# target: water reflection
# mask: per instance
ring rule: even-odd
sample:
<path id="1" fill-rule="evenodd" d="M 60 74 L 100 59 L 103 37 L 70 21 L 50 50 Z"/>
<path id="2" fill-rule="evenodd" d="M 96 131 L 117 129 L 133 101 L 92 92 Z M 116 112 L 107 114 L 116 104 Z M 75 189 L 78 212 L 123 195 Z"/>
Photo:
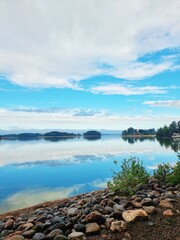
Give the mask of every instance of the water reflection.
<path id="1" fill-rule="evenodd" d="M 154 137 L 122 137 L 123 140 L 131 144 L 133 144 L 137 142 L 151 141 L 154 142 L 156 141 L 156 138 Z"/>
<path id="2" fill-rule="evenodd" d="M 122 137 L 122 138 L 124 141 L 129 143 L 130 144 L 134 144 L 138 142 L 142 142 L 147 141 L 155 142 L 157 140 L 161 146 L 161 147 L 165 147 L 166 149 L 169 148 L 176 152 L 180 151 L 180 139 L 163 138 L 157 138 L 157 139 L 154 137 Z"/>
<path id="3" fill-rule="evenodd" d="M 146 168 L 151 171 L 159 164 L 165 162 L 169 162 L 173 165 L 177 160 L 177 154 L 175 153 L 179 148 L 179 142 L 171 141 L 159 141 L 154 138 L 146 138 L 138 139 L 114 137 L 103 137 L 94 141 L 87 141 L 82 138 L 63 139 L 56 141 L 46 141 L 44 138 L 37 141 L 0 141 L 0 212 L 11 210 L 35 204 L 46 201 L 63 198 L 82 193 L 105 187 L 108 180 L 112 175 L 113 161 L 117 160 L 120 164 L 123 159 L 131 156 L 135 156 L 142 160 Z"/>
<path id="4" fill-rule="evenodd" d="M 158 141 L 162 147 L 169 148 L 176 152 L 180 151 L 180 139 L 176 139 L 164 138 L 157 138 Z"/>
<path id="5" fill-rule="evenodd" d="M 84 136 L 84 140 L 85 139 L 89 141 L 95 141 L 101 139 L 101 134 L 100 136 L 96 135 L 94 136 Z"/>

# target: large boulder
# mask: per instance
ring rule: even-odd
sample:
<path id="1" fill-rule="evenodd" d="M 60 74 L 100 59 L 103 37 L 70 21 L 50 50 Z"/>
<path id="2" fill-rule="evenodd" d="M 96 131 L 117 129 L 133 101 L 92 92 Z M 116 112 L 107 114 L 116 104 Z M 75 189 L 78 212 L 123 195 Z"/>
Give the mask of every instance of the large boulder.
<path id="1" fill-rule="evenodd" d="M 123 219 L 127 222 L 131 222 L 136 220 L 139 219 L 141 220 L 146 219 L 148 218 L 148 214 L 142 209 L 138 209 L 134 210 L 128 210 L 123 212 L 122 215 Z"/>

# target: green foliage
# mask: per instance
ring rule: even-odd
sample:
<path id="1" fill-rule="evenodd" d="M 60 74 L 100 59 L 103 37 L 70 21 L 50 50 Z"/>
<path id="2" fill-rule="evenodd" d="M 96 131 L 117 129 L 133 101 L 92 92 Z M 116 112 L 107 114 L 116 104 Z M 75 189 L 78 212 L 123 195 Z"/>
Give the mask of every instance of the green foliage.
<path id="1" fill-rule="evenodd" d="M 158 165 L 157 171 L 156 169 L 154 172 L 154 177 L 159 180 L 165 182 L 167 182 L 167 179 L 172 171 L 172 168 L 169 163 L 165 163 Z"/>
<path id="2" fill-rule="evenodd" d="M 155 129 L 154 128 L 150 129 L 135 129 L 131 127 L 126 130 L 122 131 L 122 136 L 131 135 L 155 135 L 156 133 Z"/>
<path id="3" fill-rule="evenodd" d="M 159 180 L 161 181 L 173 183 L 171 184 L 180 184 L 180 154 L 178 154 L 179 161 L 178 159 L 178 161 L 174 167 L 170 166 L 170 164 L 169 163 L 165 164 L 162 164 L 158 165 L 158 169 L 154 171 L 154 177 Z"/>
<path id="4" fill-rule="evenodd" d="M 147 182 L 148 180 L 149 175 L 146 171 L 139 159 L 135 157 L 132 157 L 128 159 L 124 159 L 121 166 L 121 171 L 115 172 L 117 171 L 113 171 L 114 176 L 111 182 L 108 182 L 108 187 L 114 191 L 120 194 L 125 194 L 130 195 L 134 193 L 139 186 Z M 114 162 L 117 167 L 117 161 L 114 161 Z"/>
<path id="5" fill-rule="evenodd" d="M 156 136 L 161 138 L 162 137 L 170 137 L 175 133 L 179 133 L 180 135 L 180 121 L 176 122 L 174 121 L 168 126 L 165 125 L 165 126 L 158 129 Z"/>
<path id="6" fill-rule="evenodd" d="M 180 159 L 172 169 L 172 173 L 168 176 L 167 181 L 172 183 L 175 184 L 180 184 Z"/>

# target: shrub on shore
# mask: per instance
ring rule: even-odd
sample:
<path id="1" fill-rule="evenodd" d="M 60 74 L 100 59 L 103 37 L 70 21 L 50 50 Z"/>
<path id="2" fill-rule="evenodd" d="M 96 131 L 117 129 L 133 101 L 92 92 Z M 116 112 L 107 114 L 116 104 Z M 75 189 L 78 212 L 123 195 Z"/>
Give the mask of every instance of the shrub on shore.
<path id="1" fill-rule="evenodd" d="M 128 159 L 124 159 L 121 166 L 121 171 L 115 172 L 117 171 L 113 171 L 113 177 L 112 181 L 108 182 L 108 187 L 114 191 L 120 194 L 124 194 L 129 195 L 133 194 L 139 186 L 147 182 L 149 177 L 149 175 L 138 158 L 134 157 L 132 157 Z M 114 162 L 117 167 L 117 161 L 114 161 Z"/>
<path id="2" fill-rule="evenodd" d="M 117 168 L 117 171 L 113 171 L 113 176 L 111 181 L 107 184 L 110 189 L 114 191 L 118 194 L 128 195 L 132 195 L 138 188 L 140 186 L 148 182 L 148 180 L 150 176 L 143 165 L 138 158 L 134 157 L 132 157 L 128 159 L 124 159 L 121 165 L 121 171 L 118 170 L 118 165 L 117 161 L 114 161 L 115 164 Z M 154 172 L 153 177 L 162 182 L 176 184 L 180 184 L 180 154 L 177 155 L 179 159 L 175 166 L 173 167 L 168 163 L 166 163 L 158 165 L 158 167 Z"/>

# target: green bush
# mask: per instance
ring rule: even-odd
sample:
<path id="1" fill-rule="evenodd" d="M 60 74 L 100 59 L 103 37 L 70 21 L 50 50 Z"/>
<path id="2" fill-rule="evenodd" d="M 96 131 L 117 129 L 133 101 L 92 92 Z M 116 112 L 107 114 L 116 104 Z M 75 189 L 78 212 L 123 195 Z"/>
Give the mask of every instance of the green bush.
<path id="1" fill-rule="evenodd" d="M 134 193 L 140 185 L 141 185 L 147 182 L 149 177 L 149 175 L 138 158 L 134 157 L 132 157 L 128 159 L 124 159 L 121 166 L 121 171 L 115 172 L 117 171 L 113 171 L 114 176 L 111 182 L 108 182 L 108 187 L 117 193 L 122 194 L 130 195 Z M 114 161 L 114 162 L 117 167 L 117 161 Z"/>
<path id="2" fill-rule="evenodd" d="M 168 178 L 170 175 L 172 171 L 172 168 L 169 163 L 164 163 L 157 166 L 159 167 L 155 170 L 154 171 L 154 177 L 159 180 L 165 182 L 167 182 Z"/>
<path id="3" fill-rule="evenodd" d="M 154 177 L 159 180 L 164 182 L 168 182 L 174 184 L 180 184 L 180 154 L 177 155 L 179 159 L 175 166 L 173 168 L 169 163 L 163 164 L 158 165 L 157 171 L 156 169 L 154 172 Z"/>
<path id="4" fill-rule="evenodd" d="M 174 167 L 172 169 L 172 173 L 167 177 L 167 181 L 174 184 L 180 184 L 180 161 L 178 161 Z"/>

